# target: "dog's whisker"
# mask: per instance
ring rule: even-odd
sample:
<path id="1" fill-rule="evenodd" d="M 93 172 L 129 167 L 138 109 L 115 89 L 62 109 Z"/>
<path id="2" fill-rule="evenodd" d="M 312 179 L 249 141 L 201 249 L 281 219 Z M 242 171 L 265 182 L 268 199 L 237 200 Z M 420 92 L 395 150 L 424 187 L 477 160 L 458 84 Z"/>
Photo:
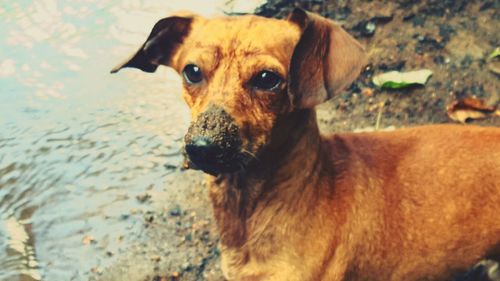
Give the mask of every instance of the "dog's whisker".
<path id="1" fill-rule="evenodd" d="M 249 156 L 255 160 L 259 161 L 260 159 L 253 153 L 248 150 L 247 150 L 243 148 L 241 150 L 242 154 L 243 152 L 244 154 Z"/>

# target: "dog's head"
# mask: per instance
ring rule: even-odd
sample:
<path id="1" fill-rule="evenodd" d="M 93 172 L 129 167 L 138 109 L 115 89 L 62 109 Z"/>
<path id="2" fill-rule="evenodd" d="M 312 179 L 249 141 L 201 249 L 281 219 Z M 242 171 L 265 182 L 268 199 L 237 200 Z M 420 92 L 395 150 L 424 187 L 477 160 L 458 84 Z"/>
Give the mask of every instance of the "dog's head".
<path id="1" fill-rule="evenodd" d="M 183 96 L 191 110 L 193 121 L 185 137 L 186 153 L 194 166 L 210 174 L 230 173 L 239 170 L 258 154 L 270 141 L 272 131 L 277 119 L 297 110 L 308 109 L 327 100 L 347 86 L 356 78 L 365 62 L 365 57 L 361 46 L 337 24 L 320 16 L 296 8 L 286 21 L 253 16 L 227 17 L 208 20 L 197 16 L 173 16 L 160 20 L 154 27 L 146 42 L 131 58 L 115 68 L 112 73 L 129 66 L 153 73 L 159 65 L 173 67 L 184 79 Z"/>

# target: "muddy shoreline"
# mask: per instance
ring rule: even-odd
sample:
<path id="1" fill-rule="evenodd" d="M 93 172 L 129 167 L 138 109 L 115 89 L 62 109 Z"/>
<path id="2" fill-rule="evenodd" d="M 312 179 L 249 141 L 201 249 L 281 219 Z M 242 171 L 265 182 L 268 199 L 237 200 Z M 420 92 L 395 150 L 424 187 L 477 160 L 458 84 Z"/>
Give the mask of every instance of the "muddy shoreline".
<path id="1" fill-rule="evenodd" d="M 466 97 L 476 97 L 484 100 L 488 105 L 497 106 L 500 100 L 498 76 L 489 69 L 488 55 L 500 42 L 497 28 L 500 24 L 499 1 L 438 1 L 434 0 L 422 1 L 409 0 L 389 1 L 278 1 L 270 0 L 255 12 L 261 16 L 284 18 L 294 7 L 299 6 L 337 20 L 365 45 L 370 58 L 370 65 L 350 88 L 318 109 L 318 120 L 323 132 L 348 131 L 373 128 L 377 122 L 380 128 L 393 127 L 397 128 L 430 123 L 453 123 L 446 114 L 446 106 L 455 100 Z M 139 211 L 123 218 L 141 224 L 142 230 L 134 233 L 138 241 L 136 246 L 126 252 L 109 254 L 119 255 L 118 262 L 110 267 L 93 269 L 90 280 L 138 280 L 142 281 L 187 280 L 222 280 L 219 261 L 218 239 L 206 190 L 201 172 L 181 170 L 175 167 L 169 183 L 172 188 L 181 187 L 178 194 L 145 192 L 144 196 L 136 199 L 148 207 L 149 211 Z M 375 88 L 371 81 L 372 75 L 391 70 L 409 71 L 423 68 L 433 69 L 434 74 L 426 86 L 400 90 L 382 90 Z M 469 122 L 475 125 L 500 126 L 500 117 Z"/>

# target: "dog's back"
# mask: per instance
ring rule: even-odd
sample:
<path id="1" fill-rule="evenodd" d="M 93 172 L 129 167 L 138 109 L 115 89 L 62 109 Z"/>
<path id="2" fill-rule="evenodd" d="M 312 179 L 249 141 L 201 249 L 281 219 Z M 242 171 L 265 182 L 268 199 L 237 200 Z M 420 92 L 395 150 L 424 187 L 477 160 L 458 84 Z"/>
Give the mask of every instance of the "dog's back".
<path id="1" fill-rule="evenodd" d="M 436 280 L 444 280 L 451 271 L 463 270 L 482 257 L 490 255 L 500 255 L 500 225 L 500 178 L 500 128 L 485 128 L 469 126 L 437 125 L 377 133 L 339 134 L 328 140 L 332 147 L 336 164 L 349 163 L 347 167 L 337 168 L 344 173 L 340 178 L 350 178 L 349 182 L 354 182 L 352 220 L 355 224 L 350 226 L 352 235 L 360 235 L 353 241 L 361 241 L 355 248 L 356 255 L 350 275 L 356 280 L 361 277 L 355 272 L 363 272 L 371 281 L 375 275 L 381 280 L 416 280 L 432 272 L 444 274 Z M 346 161 L 339 161 L 339 157 L 347 157 Z M 392 271 L 380 270 L 391 267 Z"/>

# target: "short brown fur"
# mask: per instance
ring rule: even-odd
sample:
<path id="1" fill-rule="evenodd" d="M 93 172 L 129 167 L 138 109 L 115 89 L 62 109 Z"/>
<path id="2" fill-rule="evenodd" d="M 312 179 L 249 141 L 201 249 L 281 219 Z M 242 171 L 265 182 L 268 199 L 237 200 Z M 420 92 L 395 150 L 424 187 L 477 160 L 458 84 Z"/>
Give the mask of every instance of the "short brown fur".
<path id="1" fill-rule="evenodd" d="M 437 125 L 398 130 L 393 132 L 347 133 L 322 136 L 318 130 L 314 106 L 326 100 L 352 82 L 365 62 L 362 47 L 336 25 L 316 15 L 296 10 L 288 20 L 276 20 L 250 16 L 207 20 L 196 16 L 190 17 L 189 32 L 185 20 L 177 27 L 165 31 L 178 45 L 171 57 L 151 60 L 144 65 L 147 43 L 135 56 L 136 64 L 130 60 L 116 69 L 129 66 L 153 72 L 158 63 L 172 67 L 180 73 L 186 64 L 195 63 L 203 69 L 205 80 L 197 85 L 184 85 L 184 98 L 191 109 L 193 121 L 212 104 L 222 106 L 238 124 L 245 151 L 255 157 L 241 172 L 208 177 L 214 213 L 221 236 L 222 268 L 227 280 L 305 281 L 310 280 L 378 280 L 382 281 L 447 280 L 455 273 L 469 268 L 487 255 L 499 255 L 500 223 L 500 128 L 448 125 Z M 263 69 L 271 69 L 285 78 L 285 84 L 274 94 L 247 86 L 251 76 Z"/>

